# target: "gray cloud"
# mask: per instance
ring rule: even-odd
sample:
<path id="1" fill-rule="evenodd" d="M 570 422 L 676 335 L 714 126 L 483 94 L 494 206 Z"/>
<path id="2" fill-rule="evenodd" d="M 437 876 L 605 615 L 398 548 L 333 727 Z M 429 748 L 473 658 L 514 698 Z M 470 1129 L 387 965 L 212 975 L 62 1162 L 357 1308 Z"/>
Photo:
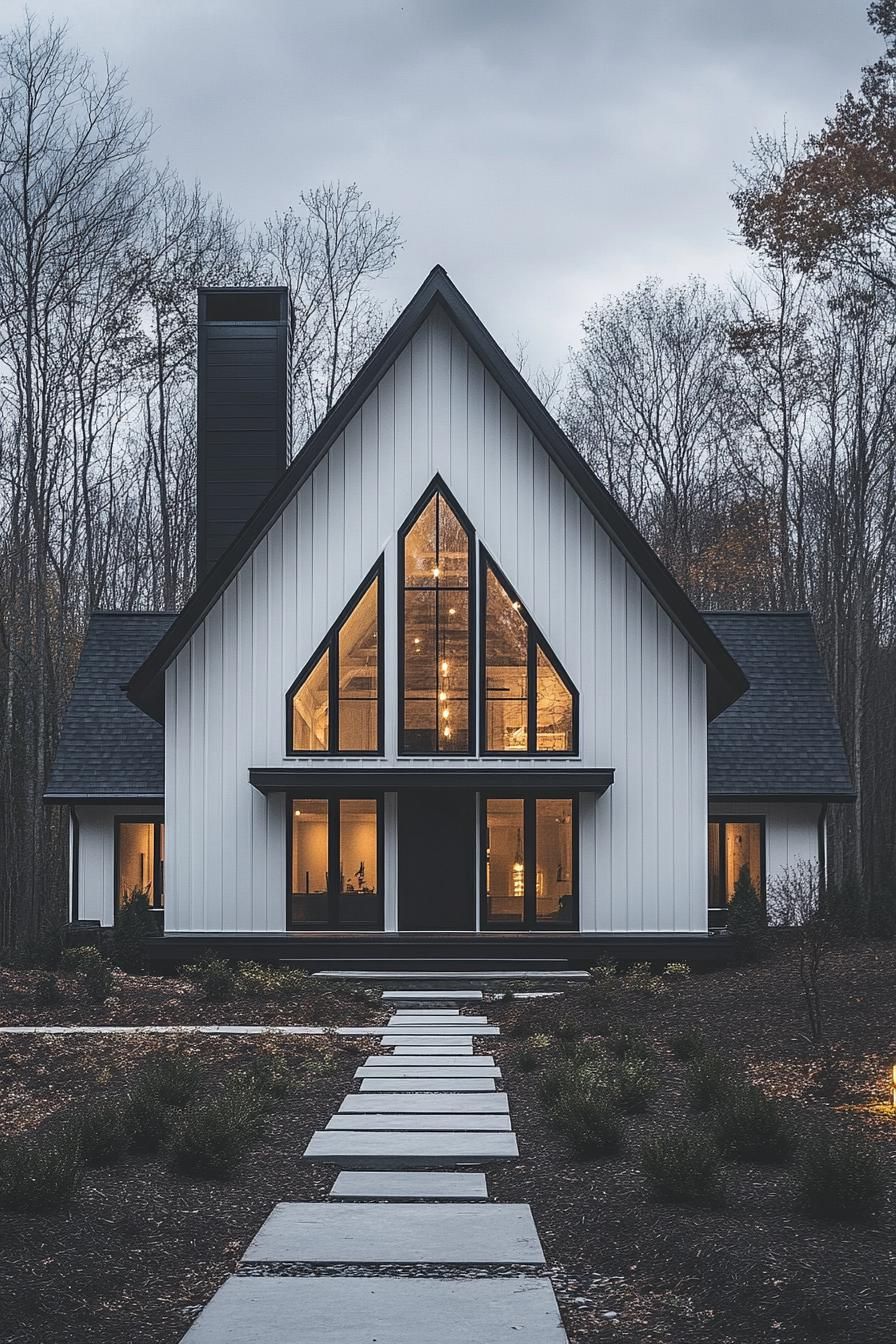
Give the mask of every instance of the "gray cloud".
<path id="1" fill-rule="evenodd" d="M 745 262 L 730 234 L 734 223 L 729 201 L 733 162 L 746 160 L 753 130 L 813 129 L 878 48 L 860 0 L 527 0 L 258 0 L 68 0 L 66 6 L 31 0 L 33 14 L 67 19 L 72 37 L 83 49 L 129 69 L 131 96 L 156 119 L 155 154 L 225 198 L 239 216 L 252 220 L 289 203 L 301 188 L 327 178 L 355 179 L 375 203 L 400 215 L 406 247 L 382 294 L 403 303 L 436 260 L 445 266 L 501 342 L 512 346 L 516 332 L 528 341 L 531 361 L 551 365 L 562 359 L 589 304 L 652 273 L 671 281 L 697 270 L 718 281 Z M 3 26 L 20 20 L 20 5 L 0 0 Z"/>

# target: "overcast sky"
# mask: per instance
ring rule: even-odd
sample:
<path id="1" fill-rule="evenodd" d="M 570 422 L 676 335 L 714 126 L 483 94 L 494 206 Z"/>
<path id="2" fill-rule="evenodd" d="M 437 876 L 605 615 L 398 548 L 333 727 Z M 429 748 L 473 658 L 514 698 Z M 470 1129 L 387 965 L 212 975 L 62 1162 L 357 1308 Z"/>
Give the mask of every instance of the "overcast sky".
<path id="1" fill-rule="evenodd" d="M 511 349 L 517 333 L 527 341 L 532 365 L 554 366 L 578 339 L 580 319 L 592 302 L 654 273 L 671 282 L 698 271 L 719 282 L 745 261 L 731 237 L 734 221 L 728 198 L 735 161 L 745 161 L 754 130 L 813 130 L 881 45 L 865 21 L 865 0 L 404 0 L 29 0 L 34 16 L 64 19 L 76 44 L 129 70 L 133 100 L 152 109 L 156 124 L 155 155 L 226 199 L 238 216 L 253 221 L 293 201 L 301 188 L 330 179 L 355 180 L 376 205 L 399 214 L 405 246 L 383 294 L 403 304 L 436 261 L 443 264 L 500 342 Z M 23 6 L 0 0 L 3 27 L 20 20 Z"/>

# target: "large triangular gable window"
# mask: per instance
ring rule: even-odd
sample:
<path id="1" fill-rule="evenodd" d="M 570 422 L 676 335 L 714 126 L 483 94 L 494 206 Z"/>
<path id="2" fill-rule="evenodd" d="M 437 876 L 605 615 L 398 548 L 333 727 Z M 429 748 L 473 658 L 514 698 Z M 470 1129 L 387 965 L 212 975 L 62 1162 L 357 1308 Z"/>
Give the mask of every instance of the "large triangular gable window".
<path id="1" fill-rule="evenodd" d="M 382 662 L 382 559 L 359 588 L 323 642 L 287 693 L 287 753 L 291 755 L 321 754 L 378 755 L 383 753 Z"/>
<path id="2" fill-rule="evenodd" d="M 577 753 L 578 719 L 577 693 L 512 588 L 484 548 L 480 547 L 481 567 L 481 640 L 482 680 L 481 752 L 488 755 L 543 754 L 571 755 Z"/>

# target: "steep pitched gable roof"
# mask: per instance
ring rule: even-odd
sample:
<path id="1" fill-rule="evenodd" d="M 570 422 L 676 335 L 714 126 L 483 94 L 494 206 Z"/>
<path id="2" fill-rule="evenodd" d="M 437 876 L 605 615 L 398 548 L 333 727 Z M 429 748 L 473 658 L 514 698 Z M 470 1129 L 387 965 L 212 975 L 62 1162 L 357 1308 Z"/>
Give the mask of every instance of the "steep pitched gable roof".
<path id="1" fill-rule="evenodd" d="M 174 618 L 174 613 L 121 613 L 99 612 L 92 614 L 44 800 L 50 802 L 160 799 L 164 792 L 164 733 L 159 725 L 128 700 L 125 683 L 168 630 Z"/>
<path id="2" fill-rule="evenodd" d="M 536 437 L 656 597 L 706 662 L 709 713 L 712 718 L 744 692 L 748 682 L 733 658 L 621 508 L 604 487 L 481 322 L 441 266 L 435 267 L 348 387 L 237 538 L 201 582 L 184 608 L 132 679 L 127 693 L 136 705 L 161 721 L 164 711 L 163 674 L 260 539 L 309 476 L 436 304 L 441 304 L 466 341 L 514 405 Z"/>
<path id="3" fill-rule="evenodd" d="M 710 724 L 708 736 L 708 779 L 710 795 L 769 797 L 801 797 L 849 801 L 855 796 L 834 707 L 809 613 L 705 613 L 705 619 L 746 672 L 751 689 Z"/>

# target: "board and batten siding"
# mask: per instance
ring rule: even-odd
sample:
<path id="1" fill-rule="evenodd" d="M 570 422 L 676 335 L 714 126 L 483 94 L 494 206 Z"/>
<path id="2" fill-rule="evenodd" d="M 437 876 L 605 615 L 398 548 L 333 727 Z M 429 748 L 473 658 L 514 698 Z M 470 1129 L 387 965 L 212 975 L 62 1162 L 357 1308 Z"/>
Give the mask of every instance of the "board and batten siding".
<path id="1" fill-rule="evenodd" d="M 249 767 L 290 766 L 300 791 L 302 770 L 316 763 L 285 757 L 285 693 L 365 575 L 384 554 L 385 763 L 397 762 L 397 532 L 438 472 L 468 515 L 480 539 L 508 576 L 580 693 L 580 764 L 615 767 L 615 783 L 600 800 L 585 794 L 580 809 L 580 929 L 590 931 L 698 931 L 706 929 L 706 684 L 704 663 L 582 501 L 442 310 L 433 311 L 309 478 L 264 536 L 168 669 L 166 677 L 166 931 L 279 931 L 285 927 L 286 853 L 284 796 L 263 797 L 248 784 Z M 384 890 L 387 928 L 395 928 L 397 864 L 394 803 L 386 809 Z M 433 762 L 432 769 L 464 770 L 473 759 Z M 534 762 L 515 759 L 500 763 L 523 777 Z M 344 763 L 376 770 L 384 762 L 364 758 Z"/>
<path id="2" fill-rule="evenodd" d="M 98 920 L 103 927 L 114 925 L 115 897 L 115 818 L 159 816 L 160 821 L 163 817 L 161 806 L 133 805 L 80 805 L 76 807 L 78 830 L 77 856 L 78 916 L 80 920 Z"/>

